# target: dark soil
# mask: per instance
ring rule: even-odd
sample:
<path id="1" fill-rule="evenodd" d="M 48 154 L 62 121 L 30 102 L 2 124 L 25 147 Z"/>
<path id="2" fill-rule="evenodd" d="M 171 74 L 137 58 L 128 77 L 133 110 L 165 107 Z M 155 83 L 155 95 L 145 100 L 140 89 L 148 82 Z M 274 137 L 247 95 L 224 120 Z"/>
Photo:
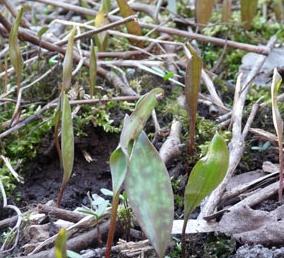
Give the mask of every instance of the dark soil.
<path id="1" fill-rule="evenodd" d="M 83 204 L 87 205 L 88 200 L 86 195 L 88 191 L 92 193 L 99 193 L 101 188 L 111 189 L 111 175 L 108 161 L 111 153 L 115 148 L 118 142 L 118 135 L 105 133 L 102 129 L 90 127 L 86 130 L 87 136 L 79 140 L 75 139 L 75 157 L 73 173 L 65 191 L 61 205 L 64 208 L 72 209 Z M 36 159 L 26 166 L 25 171 L 25 183 L 17 189 L 20 193 L 21 199 L 20 207 L 25 207 L 40 203 L 45 203 L 49 200 L 55 200 L 62 180 L 63 173 L 60 167 L 60 163 L 54 147 L 48 155 L 39 153 Z M 95 161 L 87 162 L 82 153 L 83 150 L 88 152 Z"/>

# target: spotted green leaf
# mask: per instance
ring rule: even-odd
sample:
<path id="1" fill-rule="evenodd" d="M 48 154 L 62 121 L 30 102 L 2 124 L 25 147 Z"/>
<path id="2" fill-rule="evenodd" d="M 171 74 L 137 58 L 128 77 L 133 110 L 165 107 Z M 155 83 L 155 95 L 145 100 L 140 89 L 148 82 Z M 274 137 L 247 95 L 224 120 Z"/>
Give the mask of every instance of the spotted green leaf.
<path id="1" fill-rule="evenodd" d="M 198 99 L 200 86 L 202 67 L 202 60 L 201 58 L 192 46 L 188 45 L 191 54 L 191 58 L 188 60 L 186 72 L 185 77 L 185 93 L 187 104 L 187 109 L 189 117 L 189 144 L 188 142 L 189 153 L 191 154 L 194 148 L 195 130 L 196 119 L 197 111 Z"/>
<path id="2" fill-rule="evenodd" d="M 120 146 L 126 150 L 128 149 L 128 144 L 132 141 L 130 140 L 134 141 L 139 135 L 143 129 L 144 126 L 158 102 L 157 97 L 161 96 L 165 92 L 160 88 L 155 88 L 148 93 L 141 97 L 137 103 L 135 109 L 131 115 L 130 117 L 125 119 L 123 129 L 121 133 L 120 142 Z"/>
<path id="3" fill-rule="evenodd" d="M 71 108 L 67 95 L 63 92 L 62 99 L 62 108 L 61 129 L 61 151 L 62 163 L 64 172 L 63 179 L 63 185 L 66 185 L 69 180 L 70 179 L 73 168 L 74 158 L 74 141 L 73 128 L 72 117 Z"/>
<path id="4" fill-rule="evenodd" d="M 91 41 L 91 46 L 90 63 L 89 71 L 90 89 L 90 94 L 93 99 L 94 93 L 94 88 L 96 84 L 97 66 L 97 60 L 95 47 L 93 43 L 93 41 Z"/>
<path id="5" fill-rule="evenodd" d="M 212 14 L 213 8 L 215 4 L 215 1 L 213 0 L 196 0 L 195 3 L 196 20 L 198 24 L 202 25 L 206 25 L 210 19 Z"/>
<path id="6" fill-rule="evenodd" d="M 67 48 L 63 64 L 63 77 L 62 90 L 66 90 L 70 88 L 71 84 L 72 75 L 73 63 L 73 53 L 74 39 L 76 32 L 76 30 L 77 29 L 73 28 L 70 34 L 68 41 Z"/>
<path id="7" fill-rule="evenodd" d="M 24 8 L 22 7 L 18 13 L 15 21 L 11 29 L 9 36 L 9 52 L 10 58 L 12 65 L 15 70 L 17 82 L 18 92 L 19 90 L 20 84 L 22 71 L 23 67 L 23 61 L 21 53 L 19 44 L 18 43 L 18 32 L 19 28 L 24 12 Z"/>
<path id="8" fill-rule="evenodd" d="M 215 189 L 221 182 L 224 178 L 226 174 L 228 168 L 229 158 L 229 154 L 227 146 L 223 138 L 217 131 L 211 142 L 206 156 L 199 160 L 193 168 L 189 177 L 187 185 L 185 189 L 184 202 L 184 223 L 187 223 L 188 218 L 190 214 L 196 207 L 200 205 L 201 201 Z"/>
<path id="9" fill-rule="evenodd" d="M 255 17 L 257 10 L 257 8 L 258 0 L 241 0 L 241 18 L 245 28 L 250 30 L 252 22 L 254 17 Z"/>
<path id="10" fill-rule="evenodd" d="M 166 168 L 157 151 L 149 140 L 146 134 L 142 132 L 135 142 L 133 148 L 130 159 L 129 170 L 125 181 L 126 183 L 126 190 L 129 201 L 135 215 L 144 232 L 160 257 L 164 257 L 165 250 L 168 246 L 174 217 L 174 198 L 171 186 L 171 182 Z"/>
<path id="11" fill-rule="evenodd" d="M 66 247 L 67 235 L 66 230 L 63 228 L 61 228 L 55 241 L 55 257 L 58 258 L 67 258 L 67 251 Z"/>

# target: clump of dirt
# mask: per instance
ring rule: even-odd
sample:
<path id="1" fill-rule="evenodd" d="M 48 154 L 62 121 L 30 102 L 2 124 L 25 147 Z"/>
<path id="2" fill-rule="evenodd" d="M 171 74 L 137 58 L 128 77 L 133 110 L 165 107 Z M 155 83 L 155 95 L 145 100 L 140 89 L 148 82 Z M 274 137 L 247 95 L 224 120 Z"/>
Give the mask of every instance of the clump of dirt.
<path id="1" fill-rule="evenodd" d="M 111 153 L 118 143 L 118 134 L 105 133 L 102 129 L 91 127 L 87 129 L 87 137 L 75 139 L 75 157 L 73 173 L 65 191 L 61 205 L 65 208 L 72 209 L 83 204 L 87 205 L 88 200 L 86 195 L 89 190 L 92 193 L 99 193 L 101 188 L 111 189 L 111 175 L 108 161 Z M 26 182 L 17 189 L 20 193 L 21 199 L 20 207 L 32 206 L 31 204 L 45 203 L 49 200 L 55 200 L 62 180 L 63 173 L 60 167 L 60 163 L 54 147 L 48 155 L 39 154 L 36 159 L 26 166 L 24 173 Z M 94 161 L 88 163 L 83 155 L 83 151 L 87 151 Z"/>

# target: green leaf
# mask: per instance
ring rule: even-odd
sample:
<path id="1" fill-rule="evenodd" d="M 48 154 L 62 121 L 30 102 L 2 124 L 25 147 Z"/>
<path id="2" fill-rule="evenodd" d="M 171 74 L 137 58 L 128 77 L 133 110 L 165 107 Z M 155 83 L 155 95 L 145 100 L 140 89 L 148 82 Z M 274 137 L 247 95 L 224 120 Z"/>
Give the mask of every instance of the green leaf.
<path id="1" fill-rule="evenodd" d="M 95 21 L 95 27 L 97 27 L 98 28 L 106 25 L 109 24 L 109 20 L 107 19 L 107 15 L 110 9 L 111 5 L 111 1 L 109 0 L 103 0 L 99 11 L 96 16 Z M 107 47 L 108 43 L 108 35 L 107 31 L 104 31 L 95 35 L 96 44 L 100 52 L 101 51 L 105 51 Z"/>
<path id="2" fill-rule="evenodd" d="M 174 77 L 174 73 L 171 71 L 167 71 L 164 76 L 163 78 L 166 82 L 167 81 Z"/>
<path id="3" fill-rule="evenodd" d="M 188 62 L 186 71 L 185 80 L 185 95 L 187 103 L 187 109 L 189 117 L 189 141 L 188 146 L 189 150 L 189 154 L 191 154 L 194 148 L 195 134 L 196 117 L 197 111 L 198 99 L 200 86 L 202 67 L 202 60 L 201 58 L 191 45 L 188 45 L 191 55 L 191 57 Z"/>
<path id="4" fill-rule="evenodd" d="M 185 223 L 187 223 L 188 218 L 190 214 L 194 209 L 200 205 L 201 201 L 215 189 L 221 182 L 225 176 L 228 168 L 229 158 L 229 152 L 226 144 L 224 139 L 216 131 L 216 133 L 211 142 L 206 156 L 199 160 L 193 168 L 189 177 L 187 185 L 185 189 L 184 202 L 184 213 Z"/>
<path id="5" fill-rule="evenodd" d="M 255 17 L 257 10 L 257 8 L 258 0 L 241 0 L 241 18 L 245 28 L 250 30 L 252 22 L 254 17 Z"/>
<path id="6" fill-rule="evenodd" d="M 90 94 L 92 99 L 94 95 L 94 88 L 96 84 L 97 66 L 97 62 L 96 51 L 92 40 L 91 42 L 91 47 L 90 64 L 89 71 L 90 89 Z"/>
<path id="7" fill-rule="evenodd" d="M 96 43 L 96 44 L 98 47 L 99 51 L 105 51 L 107 47 L 108 43 L 108 35 L 106 30 L 95 35 Z M 95 27 L 98 28 L 106 25 L 110 23 L 106 17 L 107 14 L 105 12 L 101 11 L 99 11 L 96 16 L 95 21 Z"/>
<path id="8" fill-rule="evenodd" d="M 203 26 L 207 24 L 211 17 L 214 5 L 215 5 L 215 1 L 213 0 L 196 0 L 195 2 L 196 20 L 199 25 Z"/>
<path id="9" fill-rule="evenodd" d="M 20 86 L 21 76 L 23 68 L 23 61 L 21 53 L 19 44 L 18 43 L 18 33 L 19 27 L 24 13 L 24 9 L 23 6 L 20 10 L 12 27 L 9 36 L 9 53 L 11 62 L 16 74 L 18 91 Z"/>
<path id="10" fill-rule="evenodd" d="M 126 154 L 125 153 L 120 146 L 111 154 L 110 160 L 110 164 L 112 179 L 112 186 L 114 195 L 118 194 L 123 183 L 127 172 L 128 160 L 128 155 Z"/>
<path id="11" fill-rule="evenodd" d="M 72 117 L 71 108 L 67 95 L 63 92 L 62 99 L 62 108 L 61 129 L 61 152 L 63 168 L 64 172 L 63 179 L 63 184 L 66 185 L 70 178 L 72 172 L 74 160 L 74 141 L 73 128 Z"/>
<path id="12" fill-rule="evenodd" d="M 63 79 L 62 90 L 66 90 L 65 91 L 70 88 L 71 84 L 72 75 L 73 63 L 73 54 L 74 38 L 76 33 L 76 29 L 74 28 L 73 28 L 70 34 L 68 41 L 67 48 L 63 64 Z"/>
<path id="13" fill-rule="evenodd" d="M 126 0 L 117 0 L 117 3 L 119 7 L 121 16 L 123 17 L 127 17 L 135 14 L 135 12 L 131 9 Z M 142 35 L 142 30 L 138 22 L 136 21 L 131 21 L 126 23 L 127 30 L 129 34 L 140 36 Z M 137 46 L 142 47 L 144 46 L 143 42 L 135 40 L 131 39 L 133 40 L 130 40 L 131 43 Z"/>
<path id="14" fill-rule="evenodd" d="M 38 31 L 37 36 L 40 38 L 48 31 L 49 27 L 48 26 L 44 26 Z"/>
<path id="15" fill-rule="evenodd" d="M 274 71 L 271 89 L 272 107 L 272 111 L 274 127 L 275 127 L 277 135 L 278 138 L 282 139 L 283 131 L 283 121 L 278 107 L 277 100 L 278 93 L 282 82 L 282 78 L 280 74 L 278 72 L 276 68 L 275 67 Z"/>
<path id="16" fill-rule="evenodd" d="M 65 229 L 63 228 L 61 228 L 55 241 L 55 257 L 58 258 L 67 258 L 66 244 L 67 238 L 67 234 Z"/>
<path id="17" fill-rule="evenodd" d="M 141 97 L 137 103 L 135 109 L 131 115 L 130 117 L 126 117 L 124 121 L 124 125 L 121 134 L 120 141 L 120 145 L 127 153 L 129 143 L 132 141 L 136 140 L 136 139 L 140 134 L 144 127 L 146 122 L 147 121 L 158 102 L 157 97 L 164 94 L 163 89 L 159 88 L 155 88 L 148 93 Z"/>
<path id="18" fill-rule="evenodd" d="M 129 201 L 136 217 L 144 232 L 148 237 L 159 256 L 160 257 L 164 257 L 165 250 L 168 246 L 174 217 L 174 198 L 171 186 L 171 182 L 166 168 L 157 151 L 149 140 L 146 134 L 142 132 L 134 144 L 130 160 L 129 171 L 126 178 L 126 190 Z"/>

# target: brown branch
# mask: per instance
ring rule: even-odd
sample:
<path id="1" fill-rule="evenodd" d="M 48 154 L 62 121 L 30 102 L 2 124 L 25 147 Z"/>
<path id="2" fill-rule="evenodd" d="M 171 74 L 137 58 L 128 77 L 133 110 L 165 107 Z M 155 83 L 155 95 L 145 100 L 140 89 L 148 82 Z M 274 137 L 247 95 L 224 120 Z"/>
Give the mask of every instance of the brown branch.
<path id="1" fill-rule="evenodd" d="M 257 46 L 249 44 L 237 42 L 229 40 L 226 40 L 214 37 L 206 36 L 196 33 L 189 32 L 163 26 L 156 25 L 143 23 L 139 22 L 140 26 L 143 28 L 154 30 L 161 33 L 166 33 L 170 35 L 181 36 L 187 38 L 191 40 L 196 40 L 203 43 L 210 43 L 215 45 L 224 47 L 225 46 L 232 48 L 235 48 L 250 52 L 254 52 L 259 54 L 268 55 L 270 51 L 268 47 L 262 46 Z M 97 12 L 93 10 L 66 3 L 60 1 L 50 0 L 37 0 L 35 1 L 56 6 L 82 14 L 92 16 L 96 16 Z M 116 21 L 122 18 L 111 15 L 107 17 L 112 21 Z"/>
<path id="2" fill-rule="evenodd" d="M 77 212 L 67 210 L 50 206 L 41 204 L 40 203 L 37 207 L 38 213 L 42 213 L 50 215 L 59 219 L 76 223 L 83 219 L 85 216 Z"/>

